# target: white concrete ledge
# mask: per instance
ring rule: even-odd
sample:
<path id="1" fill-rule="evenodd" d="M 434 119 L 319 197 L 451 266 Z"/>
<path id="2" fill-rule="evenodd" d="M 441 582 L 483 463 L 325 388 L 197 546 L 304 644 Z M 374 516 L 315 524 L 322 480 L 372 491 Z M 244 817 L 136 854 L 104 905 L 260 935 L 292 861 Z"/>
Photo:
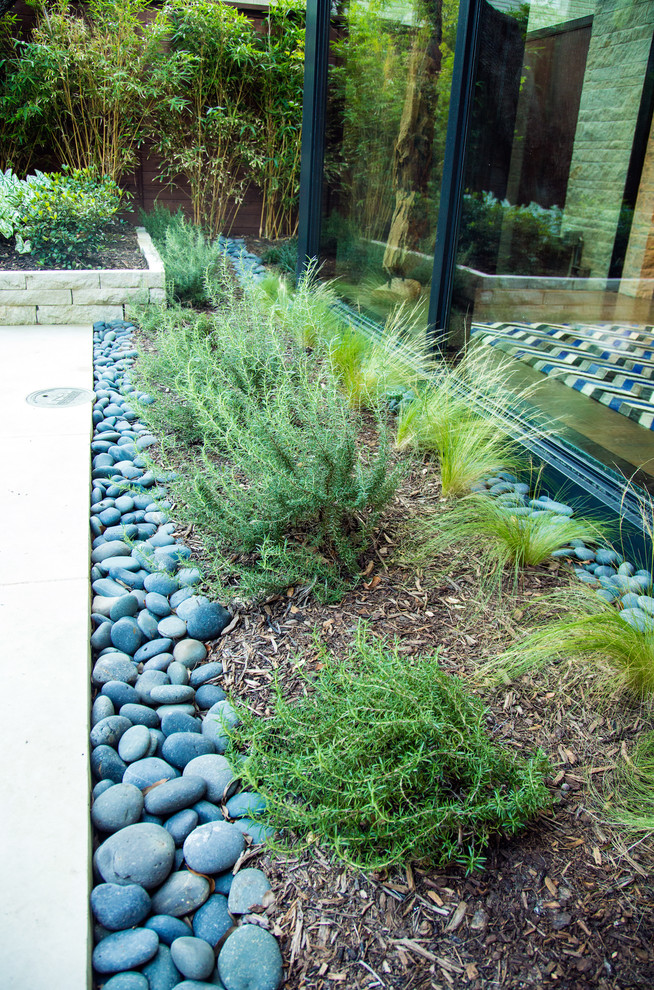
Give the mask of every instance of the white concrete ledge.
<path id="1" fill-rule="evenodd" d="M 165 302 L 165 275 L 163 263 L 145 228 L 137 228 L 137 241 L 147 265 L 147 269 L 37 270 L 20 272 L 0 271 L 0 324 L 11 325 L 58 324 L 81 324 L 103 319 L 125 319 L 125 305 L 154 303 L 161 304 Z"/>

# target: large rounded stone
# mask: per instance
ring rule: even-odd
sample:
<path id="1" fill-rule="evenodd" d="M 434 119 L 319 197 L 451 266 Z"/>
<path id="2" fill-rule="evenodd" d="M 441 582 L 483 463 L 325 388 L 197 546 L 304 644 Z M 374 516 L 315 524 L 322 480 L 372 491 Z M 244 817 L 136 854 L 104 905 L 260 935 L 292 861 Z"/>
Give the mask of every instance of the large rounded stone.
<path id="1" fill-rule="evenodd" d="M 95 866 L 105 882 L 124 885 L 134 883 L 150 890 L 162 883 L 169 875 L 173 865 L 175 854 L 175 845 L 172 836 L 161 826 L 149 823 L 138 823 L 124 828 L 110 836 L 97 850 L 94 858 Z M 170 913 L 161 911 L 155 909 L 159 913 Z"/>
<path id="2" fill-rule="evenodd" d="M 265 798 L 254 792 L 246 791 L 242 791 L 230 798 L 226 806 L 229 818 L 238 818 L 258 814 L 264 811 L 266 807 L 266 802 Z"/>
<path id="3" fill-rule="evenodd" d="M 178 918 L 192 912 L 206 901 L 210 892 L 210 884 L 206 877 L 196 875 L 185 870 L 171 874 L 167 881 L 156 892 L 152 898 L 152 908 L 155 913 L 170 915 Z M 174 850 L 174 842 L 169 835 L 170 841 Z"/>
<path id="4" fill-rule="evenodd" d="M 190 928 L 184 921 L 170 915 L 157 914 L 152 916 L 145 922 L 144 927 L 151 929 L 157 933 L 161 943 L 170 946 L 175 939 L 181 937 L 193 934 Z"/>
<path id="5" fill-rule="evenodd" d="M 174 766 L 181 770 L 185 768 L 191 760 L 204 755 L 214 755 L 215 747 L 212 741 L 197 732 L 183 732 L 176 732 L 168 736 L 162 746 L 162 756 Z"/>
<path id="6" fill-rule="evenodd" d="M 130 616 L 125 616 L 114 623 L 111 629 L 111 640 L 114 646 L 119 650 L 132 656 L 136 653 L 141 644 L 143 637 L 136 620 Z"/>
<path id="7" fill-rule="evenodd" d="M 159 945 L 157 954 L 147 965 L 142 968 L 142 972 L 147 978 L 150 990 L 172 990 L 179 985 L 182 975 L 174 963 L 170 948 L 166 945 Z"/>
<path id="8" fill-rule="evenodd" d="M 174 659 L 190 669 L 207 656 L 207 651 L 205 645 L 197 640 L 190 638 L 186 638 L 177 643 L 174 648 L 173 653 Z"/>
<path id="9" fill-rule="evenodd" d="M 198 825 L 199 819 L 198 813 L 192 808 L 186 808 L 181 811 L 177 812 L 165 821 L 164 826 L 174 839 L 176 847 L 181 847 L 186 838 L 193 830 Z"/>
<path id="10" fill-rule="evenodd" d="M 168 684 L 153 686 L 150 691 L 150 696 L 153 703 L 163 705 L 193 703 L 195 696 L 195 689 L 191 686 L 180 684 Z"/>
<path id="11" fill-rule="evenodd" d="M 111 653 L 99 658 L 93 669 L 92 677 L 94 684 L 101 686 L 110 681 L 120 681 L 134 685 L 138 676 L 138 668 L 128 655 Z"/>
<path id="12" fill-rule="evenodd" d="M 158 949 L 159 943 L 158 937 L 155 932 L 144 928 L 134 928 L 124 931 L 120 931 L 108 936 L 97 945 L 93 953 L 93 967 L 99 973 L 113 973 L 132 969 L 144 964 L 154 957 Z"/>
<path id="13" fill-rule="evenodd" d="M 111 977 L 103 985 L 103 990 L 149 990 L 148 980 L 140 972 L 130 971 L 117 974 Z"/>
<path id="14" fill-rule="evenodd" d="M 92 749 L 90 760 L 92 772 L 98 780 L 112 780 L 116 784 L 122 781 L 127 766 L 119 756 L 115 749 L 106 745 L 100 745 Z"/>
<path id="15" fill-rule="evenodd" d="M 186 839 L 183 847 L 185 860 L 189 868 L 197 872 L 210 875 L 222 872 L 232 867 L 244 850 L 245 844 L 243 835 L 233 824 L 218 821 L 199 826 Z"/>
<path id="16" fill-rule="evenodd" d="M 227 933 L 234 923 L 228 911 L 227 898 L 223 895 L 214 893 L 195 913 L 193 917 L 193 931 L 196 936 L 203 939 L 211 945 L 215 947 L 222 937 Z"/>
<path id="17" fill-rule="evenodd" d="M 170 780 L 148 791 L 145 797 L 145 807 L 148 813 L 158 815 L 167 816 L 186 808 L 202 798 L 206 790 L 206 781 L 200 777 L 185 776 Z"/>
<path id="18" fill-rule="evenodd" d="M 158 634 L 163 637 L 168 637 L 174 640 L 178 640 L 186 635 L 186 624 L 184 620 L 174 615 L 163 617 L 158 624 Z"/>
<path id="19" fill-rule="evenodd" d="M 246 914 L 251 912 L 252 908 L 262 905 L 267 892 L 271 890 L 271 886 L 266 876 L 261 870 L 253 868 L 247 868 L 238 872 L 235 876 L 231 886 L 228 901 L 228 909 L 231 914 Z"/>
<path id="20" fill-rule="evenodd" d="M 175 777 L 179 777 L 179 771 L 157 756 L 146 756 L 145 760 L 138 760 L 127 767 L 123 776 L 123 784 L 134 784 L 142 790 L 155 784 L 162 780 L 171 780 Z"/>
<path id="21" fill-rule="evenodd" d="M 197 667 L 193 670 L 190 676 L 190 685 L 196 688 L 215 678 L 220 676 L 224 673 L 222 661 L 212 661 Z"/>
<path id="22" fill-rule="evenodd" d="M 210 640 L 216 638 L 231 621 L 233 617 L 224 607 L 217 603 L 210 603 L 206 605 L 200 605 L 192 611 L 187 620 L 187 631 L 189 637 L 201 640 Z"/>
<path id="23" fill-rule="evenodd" d="M 126 703 L 120 709 L 118 713 L 128 718 L 135 725 L 143 725 L 149 728 L 154 729 L 158 728 L 160 721 L 159 714 L 151 708 L 145 705 L 134 703 Z"/>
<path id="24" fill-rule="evenodd" d="M 201 734 L 201 723 L 199 719 L 176 710 L 167 714 L 161 718 L 161 729 L 166 737 L 176 734 L 190 732 L 197 734 Z"/>
<path id="25" fill-rule="evenodd" d="M 138 696 L 133 686 L 121 681 L 112 680 L 105 683 L 101 689 L 101 695 L 109 698 L 118 710 L 124 705 L 138 702 Z"/>
<path id="26" fill-rule="evenodd" d="M 118 783 L 102 793 L 95 799 L 91 811 L 92 822 L 102 832 L 113 833 L 138 822 L 144 807 L 144 799 L 141 791 L 136 787 L 128 783 Z"/>
<path id="27" fill-rule="evenodd" d="M 137 925 L 148 915 L 150 908 L 150 897 L 146 890 L 140 886 L 135 884 L 121 885 L 110 883 L 97 885 L 91 892 L 91 906 L 95 919 L 107 929 L 111 931 L 123 930 Z"/>
<path id="28" fill-rule="evenodd" d="M 277 990 L 282 980 L 282 956 L 277 942 L 273 935 L 261 927 L 247 924 L 238 928 L 227 937 L 218 958 L 218 972 L 226 990 Z"/>
<path id="29" fill-rule="evenodd" d="M 185 765 L 183 772 L 184 776 L 189 775 L 203 777 L 208 785 L 206 795 L 209 801 L 220 802 L 225 794 L 228 798 L 237 786 L 237 782 L 226 758 L 220 755 L 206 754 L 195 758 Z"/>
<path id="30" fill-rule="evenodd" d="M 153 700 L 151 694 L 152 688 L 169 684 L 169 679 L 167 674 L 161 670 L 148 669 L 141 674 L 135 684 L 135 688 L 141 702 L 147 704 L 152 704 Z"/>
<path id="31" fill-rule="evenodd" d="M 115 748 L 124 734 L 131 728 L 132 724 L 127 718 L 117 715 L 109 715 L 96 724 L 91 731 L 90 736 L 90 741 L 92 746 L 105 745 L 111 746 Z M 112 704 L 111 699 L 107 698 L 105 700 Z"/>
<path id="32" fill-rule="evenodd" d="M 170 949 L 172 957 L 176 967 L 185 977 L 195 980 L 203 980 L 212 975 L 215 964 L 215 959 L 213 949 L 208 943 L 197 937 L 189 936 L 175 940 L 172 944 Z"/>

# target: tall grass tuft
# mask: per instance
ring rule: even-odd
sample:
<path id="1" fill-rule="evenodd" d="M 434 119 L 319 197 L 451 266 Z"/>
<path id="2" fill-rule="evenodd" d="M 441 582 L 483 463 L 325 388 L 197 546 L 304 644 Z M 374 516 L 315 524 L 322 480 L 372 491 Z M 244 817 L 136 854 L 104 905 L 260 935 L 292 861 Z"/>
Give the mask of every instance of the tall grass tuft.
<path id="1" fill-rule="evenodd" d="M 273 715 L 265 720 L 242 708 L 240 726 L 233 731 L 229 757 L 238 765 L 238 774 L 267 799 L 266 817 L 276 829 L 289 829 L 309 843 L 316 837 L 346 861 L 363 869 L 381 869 L 413 860 L 444 864 L 457 861 L 472 870 L 483 865 L 486 848 L 492 835 L 512 836 L 550 805 L 550 795 L 542 780 L 548 766 L 541 751 L 526 760 L 494 742 L 487 727 L 488 713 L 461 680 L 440 670 L 438 654 L 409 657 L 359 626 L 349 655 L 343 660 L 321 650 L 323 668 L 316 682 L 307 683 L 307 696 L 288 703 L 276 685 Z M 241 749 L 246 749 L 245 761 L 239 763 Z"/>
<path id="2" fill-rule="evenodd" d="M 654 691 L 654 626 L 646 624 L 643 629 L 636 628 L 623 619 L 616 608 L 585 588 L 571 588 L 540 599 L 538 610 L 564 615 L 556 620 L 547 619 L 503 654 L 484 664 L 480 671 L 482 677 L 511 679 L 560 659 L 567 659 L 594 665 L 603 680 L 602 688 L 611 691 L 626 691 L 640 698 L 650 698 Z"/>
<path id="3" fill-rule="evenodd" d="M 408 539 L 403 558 L 408 562 L 426 564 L 438 554 L 453 549 L 454 560 L 471 555 L 480 558 L 481 580 L 484 591 L 500 591 L 505 580 L 514 591 L 523 568 L 541 564 L 572 539 L 595 542 L 605 535 L 605 530 L 595 522 L 547 512 L 534 516 L 521 513 L 518 505 L 511 507 L 506 501 L 484 494 L 473 493 L 458 500 L 442 511 L 408 525 Z"/>
<path id="4" fill-rule="evenodd" d="M 654 730 L 643 734 L 637 742 L 628 760 L 619 760 L 613 773 L 612 780 L 614 790 L 610 799 L 603 808 L 603 813 L 609 820 L 638 832 L 654 832 Z"/>

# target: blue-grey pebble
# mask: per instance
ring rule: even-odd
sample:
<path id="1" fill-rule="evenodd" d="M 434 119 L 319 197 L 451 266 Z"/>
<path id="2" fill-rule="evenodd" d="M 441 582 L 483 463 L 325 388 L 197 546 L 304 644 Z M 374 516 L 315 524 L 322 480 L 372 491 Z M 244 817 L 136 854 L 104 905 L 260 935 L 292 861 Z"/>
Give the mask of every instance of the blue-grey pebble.
<path id="1" fill-rule="evenodd" d="M 125 972 L 116 974 L 110 977 L 103 985 L 102 990 L 149 990 L 147 979 L 142 973 L 134 971 L 127 971 Z"/>
<path id="2" fill-rule="evenodd" d="M 187 978 L 198 980 L 206 979 L 212 975 L 215 964 L 215 958 L 213 948 L 205 940 L 191 936 L 187 936 L 174 941 L 170 948 L 173 960 L 178 970 Z"/>
<path id="3" fill-rule="evenodd" d="M 162 653 L 152 657 L 143 664 L 143 671 L 148 670 L 161 670 L 167 672 L 170 665 L 173 661 L 172 654 L 168 653 Z"/>
<path id="4" fill-rule="evenodd" d="M 231 870 L 229 870 L 214 876 L 213 878 L 215 893 L 225 895 L 223 896 L 228 896 L 233 880 L 233 874 Z"/>
<path id="5" fill-rule="evenodd" d="M 230 891 L 228 899 L 228 910 L 233 915 L 241 915 L 250 913 L 253 908 L 264 904 L 265 895 L 271 890 L 271 885 L 263 871 L 255 868 L 246 868 L 236 873 Z"/>
<path id="6" fill-rule="evenodd" d="M 281 951 L 276 939 L 271 933 L 259 926 L 245 924 L 235 930 L 227 937 L 218 957 L 218 974 L 228 990 L 278 990 L 283 976 Z"/>
<path id="7" fill-rule="evenodd" d="M 141 790 L 132 784 L 119 782 L 96 797 L 92 805 L 91 816 L 94 825 L 101 831 L 112 834 L 139 821 L 144 807 L 144 800 Z"/>
<path id="8" fill-rule="evenodd" d="M 134 659 L 136 663 L 141 663 L 146 661 L 157 654 L 170 652 L 173 645 L 172 640 L 168 638 L 157 638 L 143 644 L 135 654 Z"/>
<path id="9" fill-rule="evenodd" d="M 159 636 L 168 637 L 174 640 L 181 640 L 186 634 L 186 622 L 176 615 L 169 615 L 160 620 L 157 627 Z"/>
<path id="10" fill-rule="evenodd" d="M 229 799 L 226 804 L 227 812 L 230 818 L 237 818 L 259 814 L 266 810 L 266 799 L 261 795 L 255 792 L 249 791 L 241 791 Z"/>
<path id="11" fill-rule="evenodd" d="M 236 789 L 237 781 L 227 760 L 224 756 L 216 754 L 208 754 L 199 756 L 190 761 L 184 768 L 183 775 L 199 776 L 204 778 L 207 784 L 207 790 L 206 795 L 208 800 L 214 802 L 220 802 L 224 795 L 228 797 Z"/>
<path id="12" fill-rule="evenodd" d="M 134 572 L 140 569 L 138 562 L 131 557 L 114 557 L 112 558 L 107 558 L 99 565 L 109 576 L 113 576 L 113 571 L 117 570 Z"/>
<path id="13" fill-rule="evenodd" d="M 246 816 L 234 820 L 234 826 L 240 830 L 244 835 L 248 835 L 252 840 L 254 844 L 262 844 L 274 835 L 274 829 L 257 822 Z"/>
<path id="14" fill-rule="evenodd" d="M 175 842 L 176 847 L 180 848 L 189 834 L 198 824 L 199 820 L 198 813 L 192 808 L 188 807 L 172 815 L 164 823 L 164 827 L 169 831 Z"/>
<path id="15" fill-rule="evenodd" d="M 144 920 L 150 910 L 150 896 L 144 888 L 137 884 L 120 885 L 112 883 L 103 883 L 94 887 L 91 893 L 91 906 L 94 916 L 98 922 L 110 931 L 116 931 L 134 927 Z"/>
<path id="16" fill-rule="evenodd" d="M 113 747 L 106 745 L 100 745 L 92 749 L 90 760 L 92 772 L 97 780 L 101 780 L 108 779 L 118 783 L 122 781 L 126 769 L 126 765 Z"/>
<path id="17" fill-rule="evenodd" d="M 219 893 L 214 893 L 195 913 L 193 917 L 193 934 L 203 939 L 212 946 L 215 947 L 222 937 L 227 933 L 234 923 L 228 911 L 227 897 Z"/>
<path id="18" fill-rule="evenodd" d="M 91 725 L 95 726 L 104 719 L 109 717 L 115 714 L 114 704 L 110 698 L 104 695 L 98 695 L 93 703 L 91 715 Z"/>
<path id="19" fill-rule="evenodd" d="M 123 782 L 134 784 L 142 790 L 161 780 L 169 780 L 179 776 L 179 771 L 168 763 L 157 757 L 147 757 L 130 764 L 126 769 L 123 776 Z"/>
<path id="20" fill-rule="evenodd" d="M 150 692 L 154 687 L 169 684 L 169 679 L 165 671 L 148 669 L 139 676 L 135 684 L 135 688 L 142 703 L 149 704 L 154 703 Z"/>
<path id="21" fill-rule="evenodd" d="M 177 608 L 177 614 L 186 621 L 195 610 L 201 605 L 210 605 L 211 603 L 207 597 L 199 595 L 192 595 L 184 600 Z"/>
<path id="22" fill-rule="evenodd" d="M 126 588 L 125 588 L 115 580 L 111 578 L 102 578 L 92 582 L 92 589 L 96 595 L 106 596 L 108 597 L 113 596 L 117 597 L 129 594 Z"/>
<path id="23" fill-rule="evenodd" d="M 101 689 L 101 695 L 108 697 L 113 702 L 114 706 L 120 709 L 124 705 L 129 704 L 138 703 L 138 696 L 133 686 L 121 681 L 116 681 L 112 680 L 105 683 Z"/>
<path id="24" fill-rule="evenodd" d="M 159 621 L 158 617 L 146 608 L 140 612 L 137 620 L 140 629 L 146 639 L 153 640 L 159 638 L 159 634 L 158 629 Z"/>
<path id="25" fill-rule="evenodd" d="M 223 675 L 223 665 L 221 661 L 212 661 L 196 667 L 191 673 L 190 678 L 190 684 L 194 687 L 198 687 L 213 679 Z"/>
<path id="26" fill-rule="evenodd" d="M 98 659 L 93 669 L 92 677 L 94 684 L 101 686 L 110 681 L 117 680 L 134 685 L 138 676 L 138 670 L 136 664 L 127 656 L 110 653 Z"/>
<path id="27" fill-rule="evenodd" d="M 91 560 L 95 564 L 113 556 L 122 556 L 129 557 L 131 554 L 131 547 L 122 541 L 105 541 L 99 547 L 92 551 Z"/>
<path id="28" fill-rule="evenodd" d="M 116 715 L 109 715 L 96 724 L 92 729 L 90 735 L 90 742 L 93 747 L 100 745 L 107 745 L 116 748 L 121 738 L 130 728 L 132 724 L 127 717 Z"/>
<path id="29" fill-rule="evenodd" d="M 177 917 L 165 914 L 157 914 L 151 916 L 144 924 L 145 927 L 157 932 L 160 942 L 166 945 L 170 946 L 175 939 L 181 937 L 191 935 L 192 931 L 188 924 Z"/>
<path id="30" fill-rule="evenodd" d="M 191 597 L 193 593 L 191 587 L 181 587 L 171 595 L 169 601 L 172 609 L 177 609 L 181 603 Z"/>
<path id="31" fill-rule="evenodd" d="M 160 530 L 147 541 L 149 545 L 155 548 L 159 548 L 174 545 L 175 541 L 174 537 L 167 533 Z M 148 522 L 155 522 L 158 520 L 149 517 Z"/>
<path id="32" fill-rule="evenodd" d="M 206 800 L 202 800 L 193 805 L 193 810 L 197 812 L 198 816 L 198 825 L 201 825 L 217 821 L 224 821 L 225 818 L 221 808 L 214 803 Z"/>
<path id="33" fill-rule="evenodd" d="M 223 724 L 217 716 L 211 714 L 211 708 L 207 713 L 202 724 L 202 736 L 213 744 L 216 753 L 221 754 L 225 753 L 229 744 L 229 737 L 224 728 Z"/>
<path id="34" fill-rule="evenodd" d="M 183 664 L 191 670 L 201 661 L 206 658 L 207 654 L 206 646 L 198 640 L 186 638 L 177 643 L 173 650 L 173 655 L 175 660 Z"/>
<path id="35" fill-rule="evenodd" d="M 195 716 L 195 708 L 193 703 L 178 703 L 176 704 L 160 704 L 157 708 L 157 712 L 162 720 L 167 713 L 178 711 L 191 716 Z"/>
<path id="36" fill-rule="evenodd" d="M 211 603 L 207 605 L 200 605 L 192 612 L 187 621 L 187 631 L 189 637 L 204 640 L 215 639 L 232 620 L 231 614 L 219 603 Z"/>
<path id="37" fill-rule="evenodd" d="M 157 704 L 170 705 L 193 703 L 195 696 L 195 689 L 188 685 L 168 683 L 154 686 L 149 690 L 151 701 Z"/>
<path id="38" fill-rule="evenodd" d="M 172 662 L 168 668 L 167 671 L 171 684 L 182 685 L 189 685 L 189 671 L 184 665 L 172 659 L 171 657 Z"/>
<path id="39" fill-rule="evenodd" d="M 221 688 L 213 684 L 203 684 L 196 690 L 195 699 L 195 703 L 199 710 L 205 711 L 222 700 L 226 700 L 226 694 Z"/>
<path id="40" fill-rule="evenodd" d="M 160 723 L 160 718 L 158 712 L 146 705 L 138 703 L 128 703 L 120 707 L 120 714 L 124 715 L 131 720 L 134 725 L 142 725 L 156 730 Z"/>
<path id="41" fill-rule="evenodd" d="M 108 936 L 93 951 L 92 963 L 95 970 L 99 973 L 113 973 L 132 969 L 149 961 L 156 954 L 159 944 L 159 939 L 155 932 L 142 928 L 133 928 L 125 931 L 120 931 Z"/>
<path id="42" fill-rule="evenodd" d="M 200 756 L 215 754 L 215 748 L 211 740 L 195 732 L 176 732 L 168 736 L 162 746 L 163 758 L 182 771 L 190 761 Z"/>
<path id="43" fill-rule="evenodd" d="M 152 897 L 152 907 L 154 912 L 158 914 L 168 914 L 174 917 L 182 917 L 192 912 L 207 900 L 210 892 L 210 884 L 206 877 L 197 875 L 186 870 L 182 870 L 171 874 L 166 881 L 155 893 Z M 173 838 L 169 835 L 170 841 L 174 848 Z"/>
<path id="44" fill-rule="evenodd" d="M 167 573 L 157 571 L 151 573 L 146 580 L 145 585 L 145 590 L 149 592 L 155 592 L 167 597 L 179 589 L 179 582 L 177 578 Z"/>
<path id="45" fill-rule="evenodd" d="M 190 806 L 204 797 L 206 789 L 206 783 L 204 779 L 199 777 L 185 776 L 170 780 L 151 789 L 145 796 L 145 808 L 150 813 L 166 817 Z"/>
<path id="46" fill-rule="evenodd" d="M 113 623 L 109 620 L 104 621 L 95 629 L 90 638 L 90 643 L 91 647 L 94 652 L 99 652 L 112 645 L 112 627 Z"/>
<path id="47" fill-rule="evenodd" d="M 121 758 L 127 763 L 132 763 L 149 755 L 152 741 L 149 728 L 143 725 L 132 725 L 121 738 L 118 745 L 118 751 Z"/>
<path id="48" fill-rule="evenodd" d="M 148 592 L 146 596 L 146 608 L 154 615 L 162 618 L 171 614 L 171 605 L 167 597 L 155 592 Z"/>
<path id="49" fill-rule="evenodd" d="M 116 785 L 114 781 L 108 780 L 102 780 L 95 784 L 92 790 L 92 796 L 94 800 L 111 787 Z"/>
<path id="50" fill-rule="evenodd" d="M 97 849 L 94 858 L 94 865 L 105 882 L 122 884 L 135 883 L 149 891 L 158 886 L 168 877 L 174 861 L 175 845 L 171 835 L 161 826 L 157 824 L 139 822 L 114 833 Z"/>
<path id="51" fill-rule="evenodd" d="M 179 569 L 176 576 L 182 587 L 192 587 L 198 584 L 202 579 L 202 575 L 198 568 L 190 567 L 185 567 Z"/>
<path id="52" fill-rule="evenodd" d="M 173 990 L 179 983 L 182 977 L 173 960 L 170 947 L 160 944 L 156 955 L 147 965 L 142 968 L 142 972 L 147 976 L 149 990 Z"/>
<path id="53" fill-rule="evenodd" d="M 187 732 L 191 732 L 197 734 L 201 734 L 201 724 L 200 720 L 190 715 L 174 710 L 162 717 L 161 722 L 161 728 L 165 736 L 169 736 L 176 733 Z"/>
<path id="54" fill-rule="evenodd" d="M 243 834 L 233 824 L 223 821 L 221 822 L 211 822 L 197 827 L 186 839 L 183 847 L 185 860 L 189 868 L 199 873 L 212 874 L 223 872 L 233 866 L 245 847 Z"/>
<path id="55" fill-rule="evenodd" d="M 122 618 L 127 617 L 135 617 L 139 610 L 139 604 L 137 598 L 131 593 L 121 597 L 111 606 L 109 616 L 113 621 L 117 621 Z"/>

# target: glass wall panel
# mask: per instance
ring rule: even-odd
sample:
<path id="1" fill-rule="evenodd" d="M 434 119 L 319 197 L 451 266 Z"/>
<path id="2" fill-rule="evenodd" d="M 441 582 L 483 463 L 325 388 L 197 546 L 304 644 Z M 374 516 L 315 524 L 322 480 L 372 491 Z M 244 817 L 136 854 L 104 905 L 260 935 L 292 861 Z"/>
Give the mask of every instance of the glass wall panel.
<path id="1" fill-rule="evenodd" d="M 332 34 L 321 251 L 322 275 L 338 279 L 338 295 L 381 323 L 401 302 L 413 308 L 416 321 L 425 325 L 432 269 L 459 0 L 345 0 L 338 6 Z"/>
<path id="2" fill-rule="evenodd" d="M 540 381 L 537 403 L 559 419 L 561 433 L 605 463 L 629 475 L 640 466 L 642 480 L 654 483 L 654 137 L 652 126 L 654 3 L 650 0 L 483 0 L 481 42 L 465 171 L 465 185 L 450 330 L 455 340 L 472 337 L 489 344 L 489 359 L 502 352 L 514 358 L 517 382 Z"/>

